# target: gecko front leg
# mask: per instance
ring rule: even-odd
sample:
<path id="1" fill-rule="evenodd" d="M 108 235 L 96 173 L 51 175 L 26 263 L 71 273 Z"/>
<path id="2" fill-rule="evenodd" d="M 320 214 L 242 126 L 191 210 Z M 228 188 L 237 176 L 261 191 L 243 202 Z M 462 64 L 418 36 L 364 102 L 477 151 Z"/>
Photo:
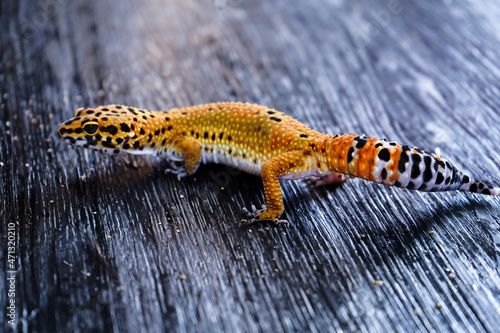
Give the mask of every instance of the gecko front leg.
<path id="1" fill-rule="evenodd" d="M 164 172 L 169 173 L 176 174 L 179 180 L 184 176 L 193 174 L 199 166 L 201 158 L 202 150 L 202 145 L 199 141 L 195 140 L 187 139 L 175 144 L 170 155 L 170 166 Z"/>

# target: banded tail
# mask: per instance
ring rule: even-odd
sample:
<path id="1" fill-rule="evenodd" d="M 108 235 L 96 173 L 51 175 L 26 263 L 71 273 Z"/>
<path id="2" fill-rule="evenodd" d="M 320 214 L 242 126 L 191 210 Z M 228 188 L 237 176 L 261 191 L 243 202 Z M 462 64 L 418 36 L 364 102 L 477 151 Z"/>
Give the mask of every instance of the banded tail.
<path id="1" fill-rule="evenodd" d="M 372 137 L 349 135 L 333 137 L 332 152 L 338 164 L 334 168 L 337 172 L 361 178 L 386 185 L 423 191 L 443 191 L 458 190 L 500 196 L 500 189 L 489 185 L 482 181 L 478 181 L 463 173 L 446 160 L 431 152 L 399 145 L 395 142 L 389 142 Z"/>

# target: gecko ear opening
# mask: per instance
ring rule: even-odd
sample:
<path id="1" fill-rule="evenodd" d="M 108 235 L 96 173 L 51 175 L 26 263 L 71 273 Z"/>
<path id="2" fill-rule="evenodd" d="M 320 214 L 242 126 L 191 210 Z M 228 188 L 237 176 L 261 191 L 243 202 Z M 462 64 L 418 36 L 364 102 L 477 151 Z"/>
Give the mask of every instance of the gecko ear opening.
<path id="1" fill-rule="evenodd" d="M 89 122 L 85 124 L 83 128 L 84 132 L 89 135 L 94 135 L 97 131 L 99 126 L 97 122 Z"/>

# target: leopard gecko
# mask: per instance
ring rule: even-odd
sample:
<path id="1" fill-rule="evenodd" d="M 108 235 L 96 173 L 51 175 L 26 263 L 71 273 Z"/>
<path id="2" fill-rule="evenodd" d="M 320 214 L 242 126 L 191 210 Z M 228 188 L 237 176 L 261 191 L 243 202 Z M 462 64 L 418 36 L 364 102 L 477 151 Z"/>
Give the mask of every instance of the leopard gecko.
<path id="1" fill-rule="evenodd" d="M 272 221 L 277 224 L 289 223 L 280 218 L 284 210 L 282 191 L 279 180 L 290 180 L 311 178 L 317 186 L 342 182 L 349 177 L 356 177 L 382 184 L 423 191 L 437 191 L 458 190 L 500 196 L 500 189 L 479 181 L 460 171 L 446 160 L 431 152 L 363 135 L 330 135 L 315 131 L 292 117 L 268 107 L 255 104 L 235 102 L 222 102 L 183 108 L 174 108 L 167 112 L 149 111 L 144 109 L 119 105 L 110 105 L 93 108 L 79 108 L 74 117 L 59 126 L 58 135 L 66 143 L 91 149 L 107 154 L 118 155 L 122 153 L 164 155 L 171 161 L 175 161 L 167 171 L 177 174 L 178 178 L 195 173 L 201 162 L 208 163 L 212 162 L 225 164 L 262 177 L 266 203 L 260 210 L 252 206 L 251 212 L 243 207 L 245 218 L 240 221 L 243 226 L 259 221 Z"/>

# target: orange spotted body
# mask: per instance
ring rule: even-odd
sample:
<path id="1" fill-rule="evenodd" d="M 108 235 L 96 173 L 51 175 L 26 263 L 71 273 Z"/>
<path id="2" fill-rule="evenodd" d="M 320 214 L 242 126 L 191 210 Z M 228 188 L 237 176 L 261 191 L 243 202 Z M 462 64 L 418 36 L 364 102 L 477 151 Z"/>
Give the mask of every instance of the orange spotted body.
<path id="1" fill-rule="evenodd" d="M 289 223 L 279 219 L 284 209 L 279 179 L 287 180 L 314 177 L 317 185 L 337 183 L 345 179 L 342 175 L 358 177 L 382 184 L 427 191 L 450 190 L 462 190 L 500 196 L 500 190 L 475 180 L 456 169 L 448 162 L 432 153 L 382 140 L 353 135 L 328 135 L 315 131 L 293 118 L 273 109 L 255 104 L 226 102 L 209 104 L 160 112 L 118 105 L 111 105 L 88 109 L 77 109 L 75 116 L 60 126 L 58 134 L 64 142 L 110 154 L 163 154 L 171 160 L 183 165 L 173 164 L 169 171 L 181 177 L 195 172 L 201 162 L 221 163 L 235 167 L 250 173 L 262 176 L 267 206 L 258 211 L 253 206 L 253 212 L 244 209 L 247 219 L 241 220 L 244 225 L 260 220 L 270 220 L 276 223 Z"/>

